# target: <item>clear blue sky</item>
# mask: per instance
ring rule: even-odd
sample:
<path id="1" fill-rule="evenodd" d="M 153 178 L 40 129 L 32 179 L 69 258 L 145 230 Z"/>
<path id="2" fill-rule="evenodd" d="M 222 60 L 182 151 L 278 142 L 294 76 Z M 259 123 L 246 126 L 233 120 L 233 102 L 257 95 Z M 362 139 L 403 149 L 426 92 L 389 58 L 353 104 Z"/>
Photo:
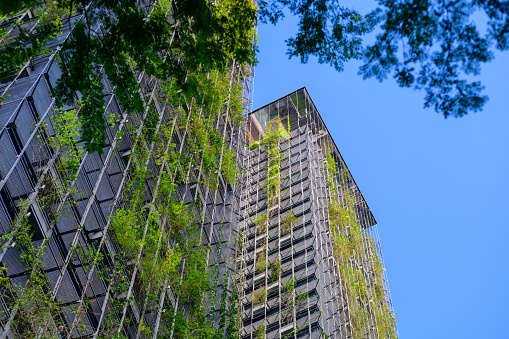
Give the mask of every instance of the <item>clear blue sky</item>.
<path id="1" fill-rule="evenodd" d="M 509 53 L 497 53 L 495 61 L 484 66 L 480 77 L 490 98 L 484 111 L 457 119 L 446 119 L 432 110 L 422 109 L 424 93 L 400 88 L 390 79 L 381 84 L 374 80 L 363 80 L 357 73 L 360 62 L 350 62 L 342 74 L 327 66 L 318 64 L 313 58 L 303 66 L 298 59 L 287 60 L 285 40 L 296 31 L 296 19 L 286 18 L 277 26 L 259 25 L 259 63 L 255 73 L 254 109 L 301 87 L 306 86 L 377 220 L 399 331 L 401 338 L 463 338 L 509 338 L 509 263 L 509 232 L 507 216 L 509 201 L 509 132 Z"/>

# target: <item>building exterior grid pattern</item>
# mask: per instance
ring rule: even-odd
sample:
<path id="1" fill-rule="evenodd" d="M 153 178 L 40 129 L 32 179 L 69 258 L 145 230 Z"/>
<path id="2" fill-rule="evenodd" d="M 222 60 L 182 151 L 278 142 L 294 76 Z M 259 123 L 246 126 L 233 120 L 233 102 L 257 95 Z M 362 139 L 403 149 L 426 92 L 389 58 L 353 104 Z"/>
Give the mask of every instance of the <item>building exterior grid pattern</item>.
<path id="1" fill-rule="evenodd" d="M 248 129 L 251 144 L 264 138 L 266 126 L 276 118 L 291 133 L 288 140 L 280 139 L 279 150 L 282 158 L 280 168 L 281 190 L 279 203 L 272 207 L 267 201 L 267 183 L 268 151 L 266 144 L 255 148 L 247 155 L 247 179 L 243 189 L 244 199 L 241 204 L 241 231 L 244 235 L 243 251 L 237 260 L 241 271 L 237 278 L 242 282 L 242 338 L 261 338 L 261 331 L 268 338 L 316 338 L 320 337 L 337 338 L 351 338 L 348 315 L 345 309 L 348 303 L 342 287 L 340 274 L 336 267 L 329 224 L 328 205 L 330 192 L 327 183 L 326 153 L 330 152 L 338 166 L 347 171 L 346 183 L 356 199 L 356 213 L 365 233 L 377 239 L 376 222 L 363 197 L 305 88 L 302 88 L 251 113 L 248 118 Z M 265 213 L 269 215 L 268 232 L 257 232 L 256 218 Z M 288 214 L 293 214 L 298 220 L 289 233 L 285 232 L 282 225 Z M 254 302 L 254 296 L 259 288 L 267 290 L 266 301 Z M 262 252 L 261 258 L 267 258 L 267 268 L 261 271 L 256 269 L 256 262 Z M 293 278 L 295 282 L 295 290 L 290 297 L 284 287 Z M 280 277 L 273 278 L 275 260 L 282 262 Z M 376 241 L 378 253 L 381 258 L 380 241 Z M 300 301 L 298 296 L 304 294 L 308 297 Z M 385 282 L 387 298 L 389 304 L 388 288 Z M 295 298 L 289 303 L 288 298 Z"/>
<path id="2" fill-rule="evenodd" d="M 119 262 L 116 255 L 120 249 L 112 239 L 109 220 L 111 215 L 129 203 L 125 185 L 133 175 L 132 150 L 144 126 L 147 112 L 124 112 L 114 94 L 106 76 L 103 75 L 105 118 L 113 117 L 119 123 L 107 126 L 107 144 L 102 155 L 83 153 L 76 181 L 72 183 L 77 192 L 63 194 L 51 208 L 61 214 L 57 224 L 51 222 L 49 206 L 41 206 L 40 197 L 49 189 L 48 180 L 62 180 L 58 167 L 58 151 L 52 148 L 46 140 L 56 135 L 53 116 L 59 112 L 50 93 L 61 73 L 57 60 L 57 56 L 61 45 L 69 35 L 73 24 L 81 18 L 79 14 L 63 24 L 63 33 L 46 44 L 50 53 L 34 60 L 13 79 L 5 80 L 0 86 L 0 91 L 9 93 L 0 109 L 0 235 L 4 235 L 0 260 L 7 268 L 8 277 L 14 285 L 24 286 L 29 274 L 14 241 L 5 241 L 20 210 L 20 201 L 29 200 L 28 214 L 35 247 L 49 241 L 43 255 L 44 269 L 51 295 L 59 301 L 62 311 L 60 318 L 68 328 L 73 328 L 70 336 L 76 338 L 99 338 L 113 299 L 129 300 L 118 319 L 120 334 L 128 338 L 148 337 L 139 330 L 140 322 L 149 327 L 154 338 L 166 327 L 171 327 L 161 315 L 167 310 L 181 308 L 178 298 L 169 286 L 161 291 L 156 301 L 147 301 L 142 289 L 138 286 L 140 273 L 135 261 Z M 217 180 L 218 189 L 214 190 L 202 184 L 205 173 L 198 167 L 188 174 L 189 180 L 177 187 L 173 198 L 190 206 L 202 206 L 194 212 L 201 217 L 199 230 L 202 244 L 209 248 L 208 263 L 211 269 L 220 266 L 220 277 L 228 270 L 233 277 L 234 267 L 233 260 L 237 235 L 237 215 L 240 193 L 238 186 L 227 184 L 220 173 Z M 157 131 L 164 125 L 172 131 L 169 137 L 150 143 L 145 151 L 150 155 L 143 165 L 149 173 L 145 183 L 144 199 L 148 206 L 156 205 L 154 191 L 158 189 L 161 170 L 171 171 L 167 164 L 158 164 L 155 150 L 171 148 L 183 154 L 189 153 L 186 138 L 190 128 L 179 128 L 186 111 L 177 110 L 161 100 L 162 90 L 157 82 L 143 73 L 137 73 L 137 80 L 141 85 L 146 106 L 158 113 Z M 215 126 L 224 141 L 241 157 L 243 150 L 243 131 L 233 126 L 226 114 L 215 120 Z M 4 296 L 0 301 L 1 338 L 16 338 L 15 321 L 16 311 Z M 113 283 L 99 277 L 100 272 L 110 271 L 119 266 L 129 285 L 127 292 L 119 295 L 113 289 Z M 245 106 L 250 107 L 251 76 L 236 65 L 231 70 L 232 76 L 239 76 L 244 86 Z M 76 248 L 102 254 L 104 260 L 94 267 Z M 231 293 L 233 280 L 219 280 L 218 299 L 224 287 Z M 37 21 L 27 10 L 24 26 L 35 25 Z M 221 300 L 217 299 L 210 309 L 216 309 L 217 319 Z M 164 225 L 164 215 L 159 222 Z M 75 107 L 63 107 L 68 111 Z M 77 314 L 76 307 L 82 307 Z M 12 31 L 10 37 L 17 33 Z"/>

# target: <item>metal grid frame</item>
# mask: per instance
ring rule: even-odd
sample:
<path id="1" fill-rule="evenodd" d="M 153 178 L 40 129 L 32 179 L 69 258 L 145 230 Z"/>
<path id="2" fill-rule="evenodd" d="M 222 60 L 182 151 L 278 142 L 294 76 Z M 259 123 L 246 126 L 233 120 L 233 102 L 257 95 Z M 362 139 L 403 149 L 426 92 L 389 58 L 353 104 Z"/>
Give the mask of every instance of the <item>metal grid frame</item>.
<path id="1" fill-rule="evenodd" d="M 97 337 L 108 308 L 110 298 L 133 298 L 125 308 L 120 322 L 122 334 L 129 338 L 140 338 L 138 325 L 142 319 L 156 338 L 162 315 L 167 307 L 179 308 L 178 299 L 169 287 L 164 289 L 155 305 L 141 305 L 142 298 L 136 288 L 136 265 L 125 263 L 124 273 L 131 281 L 128 293 L 124 296 L 110 296 L 111 286 L 99 279 L 96 270 L 72 255 L 72 248 L 78 244 L 102 253 L 105 257 L 101 267 L 114 267 L 118 248 L 108 234 L 109 217 L 116 209 L 125 206 L 124 187 L 130 176 L 131 148 L 143 126 L 146 112 L 126 113 L 118 102 L 107 79 L 103 77 L 105 92 L 105 117 L 112 115 L 121 120 L 120 124 L 107 127 L 107 145 L 102 156 L 84 153 L 75 185 L 80 194 L 62 196 L 59 206 L 62 216 L 57 225 L 52 225 L 45 210 L 37 205 L 37 197 L 44 188 L 44 176 L 60 179 L 56 163 L 56 153 L 45 140 L 55 135 L 50 117 L 56 112 L 50 91 L 61 73 L 55 58 L 63 41 L 68 37 L 73 24 L 81 16 L 76 16 L 63 26 L 64 32 L 47 44 L 52 55 L 38 58 L 29 65 L 31 71 L 26 74 L 21 71 L 12 80 L 0 85 L 0 91 L 11 94 L 0 108 L 0 180 L 0 235 L 8 233 L 17 214 L 20 199 L 28 199 L 31 203 L 30 211 L 34 217 L 32 221 L 37 245 L 49 238 L 49 244 L 44 254 L 45 271 L 52 295 L 61 303 L 63 321 L 73 328 L 72 336 L 78 338 Z M 208 263 L 213 268 L 219 262 L 221 277 L 227 269 L 233 277 L 234 267 L 233 260 L 237 235 L 236 213 L 240 198 L 239 185 L 228 185 L 219 173 L 218 180 L 219 190 L 212 190 L 193 181 L 178 186 L 175 198 L 187 203 L 199 199 L 203 208 L 200 234 L 202 243 L 210 248 Z M 157 99 L 161 94 L 156 81 L 141 73 L 136 76 L 143 89 L 143 96 L 147 106 L 154 105 L 161 123 L 176 123 L 180 118 L 173 108 L 159 104 Z M 0 260 L 7 268 L 8 277 L 17 283 L 25 283 L 28 273 L 13 242 L 4 244 Z M 245 138 L 244 132 L 233 126 L 226 115 L 217 119 L 215 126 L 229 147 L 236 150 L 239 163 L 245 149 L 240 141 Z M 2 297 L 0 317 L 3 338 L 14 337 L 16 329 L 12 322 L 16 310 Z M 153 156 L 145 164 L 152 174 L 146 181 L 146 201 L 154 203 L 154 191 L 157 187 L 158 173 L 168 164 L 157 165 Z M 240 75 L 244 88 L 245 108 L 251 106 L 252 74 L 243 74 L 243 69 L 236 64 L 232 69 L 232 76 Z M 185 135 L 188 131 L 175 129 L 166 147 L 173 142 L 180 153 L 187 150 Z M 234 285 L 231 278 L 217 289 L 227 289 L 230 294 Z M 83 311 L 77 315 L 71 309 L 82 305 Z M 146 152 L 150 152 L 160 145 L 153 143 Z M 197 178 L 205 174 L 198 169 Z M 37 21 L 31 20 L 26 23 L 35 25 Z M 123 321 L 130 318 L 129 326 Z M 75 327 L 77 322 L 85 325 Z"/>
<path id="2" fill-rule="evenodd" d="M 263 145 L 249 152 L 246 161 L 248 169 L 246 182 L 243 187 L 243 195 L 246 199 L 241 202 L 241 229 L 244 233 L 244 244 L 242 254 L 238 259 L 240 272 L 237 278 L 242 284 L 242 339 L 258 339 L 258 331 L 265 329 L 263 334 L 268 338 L 318 338 L 324 334 L 331 338 L 351 338 L 351 330 L 348 324 L 347 299 L 342 289 L 341 278 L 336 266 L 332 248 L 331 234 L 328 223 L 328 198 L 330 193 L 327 184 L 327 171 L 324 165 L 326 152 L 330 152 L 339 166 L 347 172 L 346 182 L 350 191 L 356 198 L 356 214 L 365 232 L 374 238 L 379 256 L 383 259 L 377 233 L 376 222 L 331 136 L 304 87 L 252 112 L 249 116 L 246 128 L 249 133 L 248 144 L 262 139 L 269 121 L 277 117 L 282 121 L 284 126 L 288 123 L 291 138 L 280 143 L 279 150 L 283 156 L 281 164 L 281 202 L 276 208 L 277 213 L 270 220 L 267 234 L 258 235 L 253 219 L 267 211 L 267 196 L 264 186 L 267 169 L 267 148 Z M 304 306 L 287 321 L 280 321 L 284 316 L 284 307 L 282 285 L 293 277 L 298 281 L 296 291 L 309 293 Z M 259 242 L 267 243 L 266 254 L 270 267 L 264 272 L 255 274 L 256 255 L 263 250 L 258 247 Z M 281 232 L 281 220 L 289 212 L 300 218 L 288 236 Z M 283 264 L 281 279 L 272 283 L 268 279 L 272 271 L 270 265 L 279 257 Z M 252 296 L 257 287 L 267 288 L 267 301 L 254 306 Z M 385 286 L 388 305 L 392 306 L 388 291 L 388 285 L 385 280 Z"/>

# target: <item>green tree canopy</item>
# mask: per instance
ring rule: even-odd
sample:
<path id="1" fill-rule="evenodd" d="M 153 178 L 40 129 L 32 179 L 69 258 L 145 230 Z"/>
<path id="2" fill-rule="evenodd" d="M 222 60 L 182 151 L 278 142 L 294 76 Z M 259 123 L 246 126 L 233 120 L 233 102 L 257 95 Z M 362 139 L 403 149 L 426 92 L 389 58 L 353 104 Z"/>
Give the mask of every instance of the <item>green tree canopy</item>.
<path id="1" fill-rule="evenodd" d="M 353 59 L 362 59 L 364 63 L 358 73 L 365 78 L 375 78 L 381 82 L 391 75 L 401 87 L 409 87 L 426 91 L 424 107 L 431 107 L 446 117 L 451 116 L 460 117 L 470 112 L 480 111 L 489 98 L 481 93 L 484 88 L 479 81 L 469 81 L 470 75 L 479 75 L 482 63 L 493 60 L 495 48 L 501 51 L 509 50 L 509 1 L 481 0 L 378 0 L 378 8 L 363 16 L 353 8 L 342 6 L 340 0 L 259 0 L 260 21 L 275 23 L 284 16 L 285 8 L 300 19 L 298 32 L 287 40 L 289 57 L 298 56 L 304 64 L 311 55 L 317 57 L 319 62 L 329 64 L 339 71 L 343 70 L 344 62 Z M 361 37 L 378 27 L 380 31 L 374 44 L 365 46 Z M 481 33 L 483 23 L 475 22 L 484 16 L 488 27 L 485 33 Z"/>

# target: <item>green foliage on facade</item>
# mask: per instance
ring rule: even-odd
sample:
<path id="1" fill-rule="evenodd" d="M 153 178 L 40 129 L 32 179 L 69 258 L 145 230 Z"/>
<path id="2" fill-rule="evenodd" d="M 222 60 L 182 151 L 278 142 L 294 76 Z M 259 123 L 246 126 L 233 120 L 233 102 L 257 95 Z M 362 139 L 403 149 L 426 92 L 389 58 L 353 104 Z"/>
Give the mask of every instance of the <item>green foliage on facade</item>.
<path id="1" fill-rule="evenodd" d="M 51 116 L 56 135 L 46 139 L 55 153 L 57 173 L 45 177 L 36 201 L 49 217 L 51 230 L 59 220 L 64 206 L 72 205 L 77 194 L 75 184 L 85 153 L 104 151 L 107 124 L 126 123 L 113 137 L 118 147 L 127 127 L 134 142 L 127 167 L 125 189 L 108 222 L 103 240 L 69 246 L 67 267 L 72 267 L 73 260 L 80 260 L 88 270 L 93 268 L 108 287 L 108 311 L 97 332 L 100 338 L 121 338 L 122 329 L 132 321 L 127 315 L 135 296 L 142 315 L 169 290 L 178 298 L 179 307 L 158 310 L 163 322 L 157 335 L 163 338 L 173 332 L 174 338 L 238 338 L 241 321 L 237 295 L 242 286 L 230 285 L 229 272 L 219 277 L 219 264 L 209 268 L 210 247 L 203 246 L 203 224 L 205 219 L 200 199 L 184 204 L 179 198 L 177 188 L 192 183 L 204 190 L 217 190 L 221 182 L 232 185 L 236 184 L 239 171 L 231 142 L 217 124 L 220 119 L 232 129 L 238 128 L 243 118 L 243 81 L 254 63 L 256 7 L 251 0 L 221 0 L 210 6 L 209 1 L 158 1 L 148 14 L 133 1 L 98 1 L 86 2 L 55 1 L 42 8 L 40 31 L 36 40 L 27 32 L 21 32 L 17 40 L 3 41 L 5 48 L 0 51 L 0 61 L 12 57 L 0 70 L 4 76 L 45 51 L 43 44 L 61 32 L 63 23 L 72 13 L 81 16 L 73 27 L 69 37 L 56 56 L 63 74 L 53 91 L 58 106 L 75 106 L 69 110 L 59 109 Z M 394 337 L 394 322 L 384 298 L 382 268 L 373 245 L 358 226 L 347 196 L 332 198 L 329 207 L 334 239 L 334 248 L 351 306 L 348 310 L 352 327 L 359 338 L 365 334 L 368 315 L 375 314 L 378 335 Z M 30 274 L 23 285 L 14 285 L 3 268 L 0 282 L 9 295 L 15 331 L 21 336 L 56 338 L 86 326 L 82 319 L 91 302 L 86 293 L 92 282 L 87 278 L 82 294 L 72 310 L 74 319 L 70 328 L 64 328 L 60 315 L 63 311 L 57 296 L 59 286 L 53 292 L 43 272 L 42 256 L 46 245 L 34 246 L 27 221 L 30 202 L 22 205 L 12 232 L 3 237 L 5 247 L 15 241 Z M 281 195 L 281 142 L 291 137 L 278 117 L 269 122 L 263 139 L 250 148 L 266 147 L 268 155 L 266 185 L 268 211 L 254 220 L 259 235 L 267 232 L 269 218 L 279 214 Z M 286 313 L 282 320 L 289 322 L 308 297 L 307 293 L 295 293 L 295 278 L 281 285 Z M 104 77 L 108 77 L 126 116 L 108 119 L 104 114 Z M 373 249 L 372 265 L 374 277 L 367 278 L 364 272 L 351 264 L 351 258 L 361 256 L 360 243 Z M 298 220 L 290 210 L 280 221 L 281 236 L 290 233 Z M 257 258 L 256 272 L 267 272 L 266 239 L 259 243 L 263 249 Z M 252 294 L 253 305 L 265 303 L 268 294 L 264 285 Z M 282 268 L 280 258 L 272 263 L 271 282 L 280 281 Z M 138 336 L 151 336 L 151 330 L 142 319 L 137 323 Z M 0 10 L 18 11 L 36 3 L 27 1 L 16 5 L 0 7 Z M 140 74 L 157 83 L 152 91 L 139 85 Z M 105 246 L 115 247 L 110 266 L 104 263 Z M 158 169 L 154 183 L 148 184 L 151 158 Z M 171 119 L 164 121 L 158 105 L 169 107 Z M 179 149 L 172 139 L 177 135 L 185 141 L 186 149 Z M 219 239 L 217 263 L 221 260 L 223 239 Z M 256 336 L 264 337 L 266 328 L 262 324 Z M 334 180 L 328 180 L 332 192 L 338 190 Z M 86 234 L 81 223 L 76 230 L 77 235 Z M 218 310 L 220 315 L 218 324 L 211 315 Z M 146 199 L 149 188 L 153 196 L 151 202 Z M 225 287 L 218 296 L 219 283 Z M 85 141 L 85 147 L 78 146 L 80 141 Z"/>
<path id="2" fill-rule="evenodd" d="M 261 144 L 266 145 L 268 158 L 266 182 L 267 198 L 267 205 L 269 210 L 280 203 L 281 179 L 280 175 L 281 155 L 279 148 L 281 138 L 286 139 L 290 138 L 288 131 L 286 131 L 282 124 L 279 115 L 277 117 L 269 121 L 265 131 L 265 135 L 261 141 Z"/>
<path id="3" fill-rule="evenodd" d="M 276 259 L 273 263 L 272 265 L 272 269 L 271 282 L 279 281 L 277 280 L 279 279 L 282 269 L 281 265 L 281 261 L 280 259 Z"/>
<path id="4" fill-rule="evenodd" d="M 264 214 L 258 216 L 252 221 L 255 223 L 257 232 L 257 235 L 262 235 L 260 234 L 266 233 L 267 229 L 267 224 L 269 219 L 269 215 L 268 213 L 264 213 Z"/>
<path id="5" fill-rule="evenodd" d="M 258 273 L 265 272 L 265 271 L 268 266 L 269 265 L 264 251 L 263 251 L 258 255 L 256 263 L 255 268 Z"/>
<path id="6" fill-rule="evenodd" d="M 45 241 L 37 247 L 34 246 L 30 225 L 28 221 L 29 213 L 21 213 L 14 224 L 19 226 L 8 235 L 13 237 L 16 250 L 19 250 L 21 259 L 27 271 L 31 272 L 25 282 L 14 282 L 6 276 L 9 273 L 4 265 L 0 270 L 0 286 L 5 292 L 3 295 L 16 311 L 12 314 L 16 331 L 21 337 L 31 338 L 41 335 L 45 338 L 60 338 L 60 332 L 65 329 L 63 322 L 59 317 L 61 310 L 59 302 L 53 299 L 49 294 L 45 293 L 49 287 L 45 272 L 43 259 L 44 251 L 49 241 Z M 21 210 L 28 205 L 28 201 L 21 201 Z"/>
<path id="7" fill-rule="evenodd" d="M 252 300 L 254 306 L 260 303 L 264 303 L 265 302 L 267 297 L 267 293 L 265 288 L 263 285 L 253 292 Z"/>
<path id="8" fill-rule="evenodd" d="M 284 235 L 290 234 L 291 231 L 293 227 L 297 224 L 298 220 L 294 215 L 292 211 L 291 211 L 287 213 L 285 217 L 281 218 L 281 233 Z"/>
<path id="9" fill-rule="evenodd" d="M 355 197 L 349 192 L 347 182 L 347 171 L 339 170 L 333 157 L 329 152 L 326 162 L 326 170 L 328 175 L 329 193 L 329 224 L 331 229 L 334 254 L 340 274 L 343 291 L 346 295 L 351 332 L 354 338 L 362 339 L 368 336 L 375 335 L 386 338 L 397 338 L 395 318 L 388 304 L 383 285 L 384 283 L 383 267 L 378 255 L 374 240 L 362 228 L 355 211 Z"/>
<path id="10" fill-rule="evenodd" d="M 263 323 L 258 329 L 256 332 L 256 339 L 264 339 L 265 337 L 265 333 L 266 327 Z"/>
<path id="11" fill-rule="evenodd" d="M 80 244 L 68 248 L 71 260 L 80 260 L 88 270 L 93 269 L 107 286 L 107 312 L 97 333 L 99 338 L 120 338 L 122 329 L 132 321 L 126 315 L 136 293 L 138 309 L 144 315 L 168 287 L 179 299 L 179 309 L 162 311 L 159 335 L 163 337 L 173 331 L 176 337 L 195 338 L 237 338 L 240 326 L 238 305 L 228 314 L 226 301 L 235 304 L 229 276 L 214 280 L 215 269 L 208 266 L 209 247 L 203 246 L 201 229 L 204 221 L 199 200 L 184 205 L 177 194 L 177 187 L 194 182 L 204 190 L 217 190 L 220 182 L 235 185 L 238 177 L 237 155 L 224 128 L 220 131 L 217 122 L 221 120 L 229 130 L 237 129 L 243 120 L 244 98 L 243 84 L 254 61 L 255 30 L 253 24 L 255 9 L 251 1 L 229 1 L 225 0 L 210 8 L 209 18 L 215 22 L 202 22 L 195 28 L 201 30 L 198 40 L 184 41 L 192 36 L 188 28 L 196 24 L 198 8 L 184 8 L 188 3 L 177 1 L 179 9 L 172 8 L 169 1 L 158 1 L 151 13 L 144 13 L 134 2 L 114 1 L 73 4 L 64 1 L 42 8 L 63 21 L 70 5 L 81 19 L 74 25 L 71 34 L 56 56 L 63 74 L 53 92 L 59 106 L 70 105 L 76 108 L 68 110 L 60 109 L 51 114 L 55 135 L 50 138 L 40 134 L 41 141 L 47 141 L 54 151 L 58 173 L 47 175 L 37 197 L 40 208 L 49 216 L 54 227 L 64 207 L 75 203 L 73 198 L 80 197 L 74 186 L 86 152 L 103 152 L 107 123 L 112 126 L 121 122 L 113 137 L 118 147 L 127 129 L 134 141 L 129 158 L 120 205 L 116 205 L 105 230 L 105 241 L 92 241 L 85 246 Z M 72 309 L 70 328 L 58 321 L 62 310 L 56 297 L 59 286 L 53 292 L 42 272 L 43 246 L 34 248 L 28 234 L 27 223 L 19 221 L 13 232 L 4 236 L 5 244 L 23 243 L 32 273 L 24 286 L 14 286 L 5 273 L 2 280 L 3 287 L 12 291 L 13 327 L 20 336 L 34 338 L 41 334 L 46 338 L 59 337 L 84 328 L 83 315 L 95 300 L 89 300 L 85 291 Z M 113 91 L 127 115 L 109 118 L 104 116 L 104 84 L 105 74 L 114 87 Z M 206 301 L 216 294 L 218 283 L 228 286 L 221 294 L 219 307 L 221 314 L 219 325 L 211 317 Z M 149 186 L 154 198 L 147 202 L 148 178 L 153 174 L 148 166 L 153 158 L 158 170 L 154 183 Z M 138 82 L 139 72 L 156 83 L 152 93 L 141 87 Z M 103 264 L 105 246 L 115 246 L 115 256 L 109 265 Z M 141 337 L 151 336 L 151 330 L 141 319 L 136 328 Z M 180 150 L 172 139 L 178 131 L 188 148 Z M 157 106 L 166 107 L 172 118 L 164 122 Z M 214 45 L 214 52 L 205 48 L 197 59 L 193 52 L 208 44 Z M 170 23 L 169 16 L 171 10 L 181 21 Z M 96 31 L 98 22 L 107 33 L 99 36 Z M 42 52 L 28 50 L 28 59 Z M 18 214 L 26 216 L 30 202 Z M 82 289 L 90 288 L 91 281 L 87 280 Z M 77 233 L 83 233 L 84 226 L 78 226 Z M 0 57 L 6 57 L 6 49 L 0 52 Z M 229 40 L 229 45 L 216 42 Z"/>

